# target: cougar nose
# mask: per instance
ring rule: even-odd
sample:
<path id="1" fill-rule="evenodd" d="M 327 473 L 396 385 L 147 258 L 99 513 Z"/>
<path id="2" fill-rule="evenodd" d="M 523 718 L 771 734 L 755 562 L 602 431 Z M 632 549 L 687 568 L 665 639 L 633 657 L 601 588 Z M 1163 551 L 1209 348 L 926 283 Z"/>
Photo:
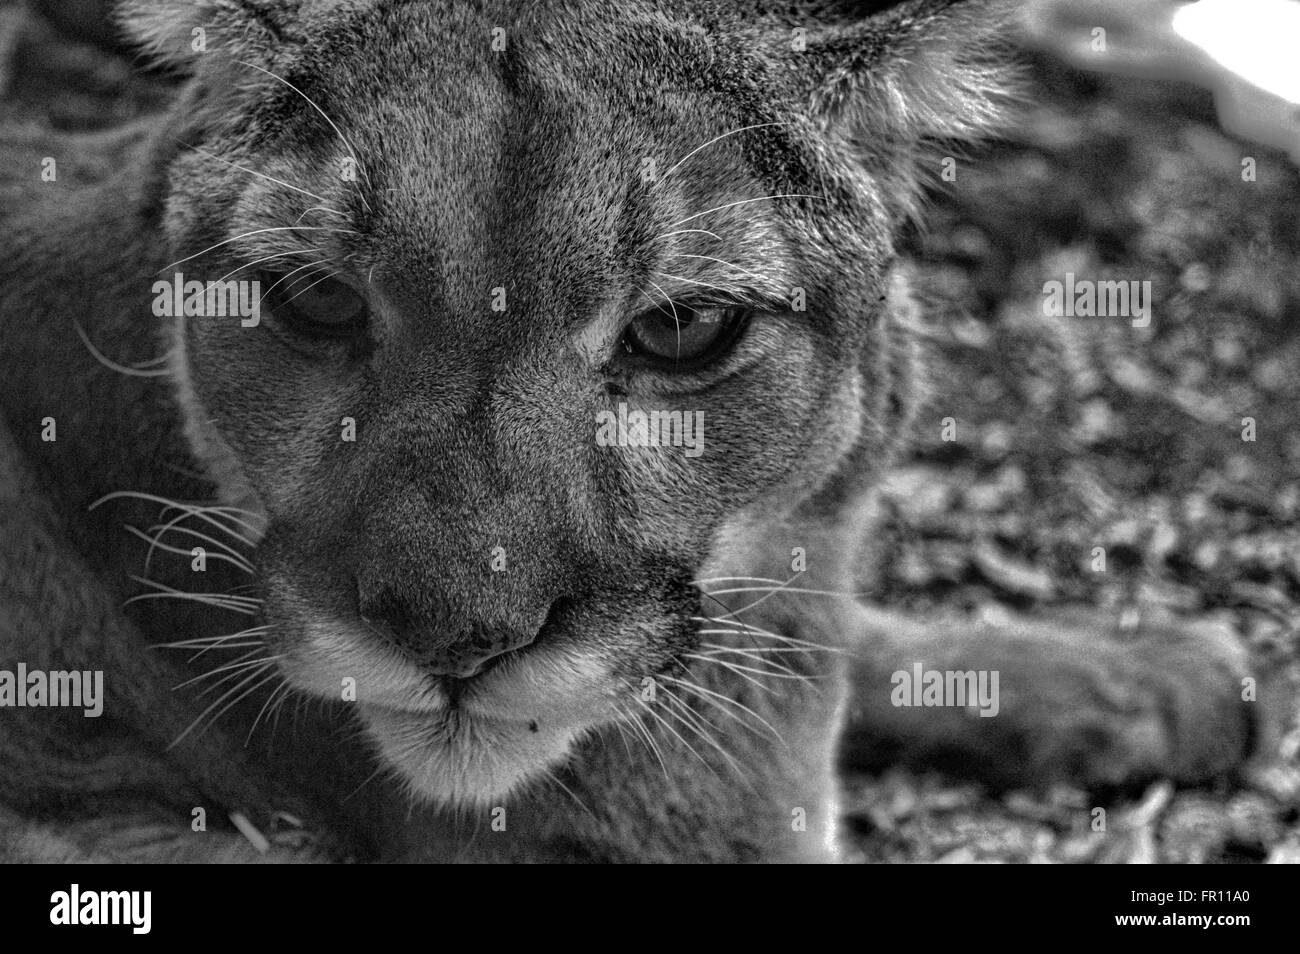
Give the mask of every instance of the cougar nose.
<path id="1" fill-rule="evenodd" d="M 446 645 L 427 652 L 417 661 L 425 671 L 432 675 L 466 679 L 477 675 L 486 670 L 493 661 L 513 651 L 525 648 L 536 640 L 537 632 L 529 634 L 503 635 L 475 634 L 470 640 Z"/>
<path id="2" fill-rule="evenodd" d="M 430 675 L 466 679 L 481 673 L 500 657 L 533 644 L 554 614 L 554 607 L 534 625 L 507 622 L 450 624 L 449 620 L 434 620 L 415 618 L 403 607 L 389 603 L 362 607 L 361 618 L 373 632 Z"/>

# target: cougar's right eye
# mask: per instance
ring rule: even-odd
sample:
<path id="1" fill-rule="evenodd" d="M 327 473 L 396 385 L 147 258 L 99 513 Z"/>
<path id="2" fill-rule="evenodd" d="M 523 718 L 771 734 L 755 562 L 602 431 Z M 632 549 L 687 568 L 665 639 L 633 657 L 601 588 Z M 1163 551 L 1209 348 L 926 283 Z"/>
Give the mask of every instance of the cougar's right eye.
<path id="1" fill-rule="evenodd" d="M 344 281 L 331 277 L 324 277 L 308 272 L 263 275 L 263 305 L 270 309 L 275 319 L 297 333 L 313 337 L 348 338 L 364 328 L 370 312 L 365 298 Z"/>

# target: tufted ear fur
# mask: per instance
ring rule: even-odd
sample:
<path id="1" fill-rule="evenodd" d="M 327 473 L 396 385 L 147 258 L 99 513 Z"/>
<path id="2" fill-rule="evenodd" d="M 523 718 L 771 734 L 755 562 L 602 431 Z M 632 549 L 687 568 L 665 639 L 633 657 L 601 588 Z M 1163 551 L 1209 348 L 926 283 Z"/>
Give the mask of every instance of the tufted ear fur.
<path id="1" fill-rule="evenodd" d="M 200 141 L 207 132 L 224 129 L 226 133 L 254 135 L 258 132 L 248 121 L 248 112 L 239 106 L 259 102 L 289 83 L 282 78 L 289 67 L 310 51 L 309 36 L 315 36 L 339 14 L 373 5 L 374 0 L 119 0 L 116 18 L 125 36 L 158 68 L 190 79 L 176 111 L 175 136 L 191 142 Z"/>
<path id="2" fill-rule="evenodd" d="M 123 0 L 118 7 L 118 19 L 129 38 L 158 66 L 186 73 L 201 72 L 206 57 L 216 61 L 233 59 L 257 62 L 266 58 L 278 46 L 291 41 L 295 33 L 294 26 L 303 7 L 310 5 L 306 0 L 143 0 Z"/>
<path id="3" fill-rule="evenodd" d="M 879 11 L 883 4 L 858 2 L 783 4 L 778 18 L 787 28 L 779 46 L 768 47 L 794 97 L 836 138 L 847 144 L 886 185 L 898 212 L 913 215 L 921 178 L 939 173 L 941 159 L 956 147 L 992 135 L 1008 122 L 1017 96 L 1016 72 L 1009 42 L 1016 7 L 1008 0 L 914 0 Z M 760 20 L 774 15 L 758 10 Z"/>

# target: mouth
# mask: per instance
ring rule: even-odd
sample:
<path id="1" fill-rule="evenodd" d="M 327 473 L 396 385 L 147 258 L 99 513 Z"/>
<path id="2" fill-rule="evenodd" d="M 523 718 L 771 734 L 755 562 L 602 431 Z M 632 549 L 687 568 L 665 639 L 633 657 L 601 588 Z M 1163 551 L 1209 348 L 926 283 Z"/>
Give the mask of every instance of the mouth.
<path id="1" fill-rule="evenodd" d="M 451 806 L 491 806 L 564 760 L 578 739 L 605 721 L 613 706 L 611 666 L 600 654 L 573 644 L 550 647 L 543 645 L 505 655 L 477 674 L 468 677 L 432 676 L 369 637 L 364 628 L 336 621 L 308 626 L 304 639 L 286 653 L 281 666 L 296 687 L 338 700 L 340 686 L 382 759 L 420 800 Z"/>
<path id="2" fill-rule="evenodd" d="M 434 711 L 399 709 L 382 705 L 360 704 L 358 711 L 362 722 L 384 760 L 404 781 L 413 795 L 429 802 L 452 807 L 491 807 L 564 759 L 584 728 L 537 719 L 500 719 L 459 701 Z"/>

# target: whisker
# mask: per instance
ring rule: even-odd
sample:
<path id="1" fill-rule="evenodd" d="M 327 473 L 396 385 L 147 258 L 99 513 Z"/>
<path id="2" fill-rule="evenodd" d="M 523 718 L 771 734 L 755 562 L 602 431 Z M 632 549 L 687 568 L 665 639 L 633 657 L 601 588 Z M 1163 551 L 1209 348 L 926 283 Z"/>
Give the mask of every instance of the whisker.
<path id="1" fill-rule="evenodd" d="M 190 536 L 204 541 L 215 547 L 233 559 L 240 561 L 242 566 L 251 573 L 253 569 L 252 564 L 244 556 L 227 544 L 200 531 L 191 528 L 178 525 L 178 521 L 184 518 L 177 518 L 165 524 L 154 524 L 149 528 L 149 532 L 157 534 L 149 540 L 157 540 L 162 533 L 171 532 Z"/>
<path id="2" fill-rule="evenodd" d="M 170 368 L 149 368 L 150 365 L 158 364 L 168 360 L 167 356 L 136 366 L 126 366 L 113 361 L 101 352 L 91 341 L 79 322 L 73 319 L 72 323 L 84 345 L 97 362 L 113 371 L 127 376 L 144 378 L 165 377 L 172 373 Z"/>
<path id="3" fill-rule="evenodd" d="M 721 237 L 715 233 L 711 231 L 703 229 L 682 229 L 660 234 L 653 241 L 683 234 L 693 234 L 695 233 L 707 235 L 717 240 L 721 241 Z"/>
<path id="4" fill-rule="evenodd" d="M 245 539 L 231 528 L 215 521 L 215 517 L 219 516 L 236 526 L 244 528 L 255 536 L 261 536 L 262 528 L 236 515 L 243 512 L 256 519 L 262 519 L 259 515 L 251 511 L 229 506 L 204 506 L 188 505 L 172 502 L 162 510 L 162 517 L 171 509 L 188 511 L 233 537 L 239 542 L 250 547 L 254 546 L 254 540 Z"/>
<path id="5" fill-rule="evenodd" d="M 807 652 L 802 650 L 788 649 L 769 649 L 765 650 L 728 647 L 715 647 L 711 644 L 706 644 L 714 648 L 700 654 L 709 657 L 727 655 L 738 656 L 762 667 L 767 667 L 776 672 L 784 673 L 792 677 L 803 678 L 804 676 L 788 666 L 774 661 L 769 657 L 757 654 L 761 652 L 778 653 Z"/>
<path id="6" fill-rule="evenodd" d="M 150 550 L 146 557 L 143 571 L 148 572 L 149 568 L 149 560 L 155 547 L 164 551 L 183 556 L 192 557 L 192 551 L 164 544 L 135 527 L 128 524 L 123 524 L 126 530 L 144 541 L 150 544 Z M 211 558 L 228 563 L 247 573 L 251 574 L 255 572 L 251 565 L 239 557 L 233 557 L 218 552 L 209 554 Z"/>
<path id="7" fill-rule="evenodd" d="M 647 748 L 656 759 L 660 765 L 665 778 L 670 778 L 663 756 L 661 748 L 649 728 L 644 721 L 644 717 L 639 713 L 633 714 L 628 712 L 629 724 L 638 734 Z"/>
<path id="8" fill-rule="evenodd" d="M 852 599 L 861 599 L 868 594 L 839 591 L 832 591 L 807 588 L 791 587 L 783 585 L 774 587 L 740 587 L 710 591 L 715 595 L 723 595 L 735 593 L 760 592 L 773 592 L 780 591 L 799 594 L 818 595 Z"/>
<path id="9" fill-rule="evenodd" d="M 204 645 L 215 647 L 219 646 L 227 641 L 242 637 L 251 636 L 270 631 L 267 624 L 233 633 L 217 636 L 199 637 L 178 641 L 154 644 L 154 648 L 166 648 L 181 649 Z"/>
<path id="10" fill-rule="evenodd" d="M 332 272 L 318 279 L 310 285 L 295 294 L 286 301 L 291 302 L 303 294 L 304 294 L 323 282 L 328 280 L 335 276 Z"/>
<path id="11" fill-rule="evenodd" d="M 768 670 L 745 666 L 741 664 L 727 661 L 717 657 L 709 657 L 696 654 L 684 654 L 684 658 L 694 659 L 702 662 L 720 665 L 737 673 L 746 672 L 768 678 L 790 680 L 807 683 L 813 683 L 817 677 L 802 674 L 788 675 Z"/>
<path id="12" fill-rule="evenodd" d="M 265 673 L 265 669 L 259 669 L 246 676 L 243 680 L 207 708 L 167 747 L 168 752 L 181 743 L 213 710 L 218 708 L 224 701 L 234 694 L 234 699 L 207 722 L 204 730 L 214 724 L 234 705 L 261 686 L 275 677 L 275 673 L 266 676 L 259 681 L 253 682 Z M 267 662 L 267 667 L 272 666 L 274 662 Z"/>
<path id="13" fill-rule="evenodd" d="M 253 721 L 244 743 L 245 747 L 247 747 L 264 715 L 267 714 L 273 702 L 282 691 L 289 687 L 289 682 L 288 677 L 282 675 L 280 684 L 270 693 L 259 711 Z"/>
<path id="14" fill-rule="evenodd" d="M 308 196 L 322 203 L 329 201 L 312 192 L 290 184 L 274 177 L 245 167 L 208 152 L 176 138 L 178 143 L 205 157 L 225 164 L 237 170 L 263 179 Z"/>
<path id="15" fill-rule="evenodd" d="M 320 231 L 345 234 L 358 234 L 356 230 L 317 226 L 295 226 L 271 227 L 248 231 L 214 244 L 205 249 L 158 269 L 158 273 L 165 272 L 214 250 L 252 236 L 262 234 L 290 231 Z"/>
<path id="16" fill-rule="evenodd" d="M 268 294 L 281 284 L 287 281 L 294 275 L 306 269 L 314 267 L 319 268 L 327 268 L 328 266 L 321 262 L 316 261 L 306 263 L 286 273 L 265 290 L 264 295 Z"/>
<path id="17" fill-rule="evenodd" d="M 169 510 L 178 510 L 196 516 L 235 538 L 247 546 L 253 546 L 253 541 L 244 539 L 224 524 L 218 523 L 211 514 L 219 514 L 232 522 L 243 526 L 255 533 L 259 533 L 258 528 L 232 515 L 229 511 L 237 511 L 239 508 L 223 507 L 210 507 L 179 502 L 153 494 L 135 491 L 117 491 L 105 495 L 88 505 L 87 510 L 93 510 L 110 500 L 123 498 L 136 499 L 160 504 L 164 506 L 163 515 Z"/>
<path id="18" fill-rule="evenodd" d="M 638 696 L 637 700 L 641 707 L 655 719 L 657 723 L 673 736 L 707 768 L 712 772 L 714 771 L 712 767 L 686 739 L 659 713 Z"/>
<path id="19" fill-rule="evenodd" d="M 258 650 L 254 649 L 233 661 L 186 680 L 172 687 L 173 691 L 179 690 L 195 683 L 209 679 L 222 673 L 227 673 L 261 665 L 266 661 L 266 657 L 257 655 Z M 216 684 L 219 685 L 226 680 L 222 680 Z M 258 649 L 262 648 L 262 644 L 258 644 Z"/>
<path id="20" fill-rule="evenodd" d="M 774 688 L 760 682 L 731 664 L 724 661 L 705 657 L 698 657 L 691 654 L 687 654 L 682 658 L 688 658 L 695 659 L 703 663 L 710 663 L 721 666 L 733 671 L 739 676 L 749 682 L 761 691 L 771 694 L 775 692 Z"/>
<path id="21" fill-rule="evenodd" d="M 315 250 L 311 250 L 292 249 L 285 251 L 277 252 L 254 260 L 239 266 L 227 273 L 217 280 L 219 282 L 224 282 L 238 272 L 277 258 L 293 256 L 315 252 Z"/>
<path id="22" fill-rule="evenodd" d="M 244 615 L 255 616 L 262 601 L 252 598 L 231 596 L 219 593 L 192 593 L 179 590 L 146 578 L 132 575 L 131 579 L 158 588 L 161 592 L 140 594 L 125 600 L 124 605 L 147 599 L 176 599 L 195 602 L 203 605 L 207 605 Z"/>
<path id="23" fill-rule="evenodd" d="M 718 702 L 722 702 L 736 707 L 751 716 L 768 729 L 778 741 L 785 745 L 785 740 L 777 730 L 764 718 L 752 709 L 742 703 L 716 691 L 694 682 L 670 676 L 664 676 L 663 678 L 676 684 L 685 690 L 700 693 L 703 700 L 713 705 L 717 710 L 733 719 L 751 731 L 758 732 L 755 728 L 749 725 L 737 715 L 723 708 Z"/>
<path id="24" fill-rule="evenodd" d="M 773 126 L 790 125 L 790 122 L 768 122 L 741 127 L 718 136 L 697 147 L 672 166 L 661 178 L 666 179 L 683 164 L 692 157 L 707 147 L 727 138 L 750 130 Z"/>
<path id="25" fill-rule="evenodd" d="M 665 687 L 661 687 L 666 702 L 671 704 L 663 710 L 678 721 L 685 730 L 693 732 L 695 736 L 718 752 L 738 777 L 745 778 L 745 774 L 740 765 L 709 733 L 696 724 L 694 719 L 689 721 L 684 712 L 677 711 L 677 709 L 683 709 L 690 713 L 689 707 L 670 693 Z"/>
<path id="26" fill-rule="evenodd" d="M 283 84 L 303 98 L 332 128 L 349 151 L 351 159 L 372 189 L 373 184 L 361 163 L 356 149 L 338 126 L 319 105 L 294 85 L 272 72 L 254 64 L 243 61 L 237 61 L 242 65 L 250 67 L 263 73 Z M 368 212 L 372 212 L 362 190 L 358 190 L 357 194 L 361 199 Z"/>
<path id="27" fill-rule="evenodd" d="M 673 274 L 660 271 L 656 271 L 656 274 L 671 279 L 693 285 L 714 289 L 725 294 L 730 294 L 731 290 L 725 287 L 710 283 L 687 278 Z"/>
<path id="28" fill-rule="evenodd" d="M 722 620 L 736 616 L 751 609 L 765 601 L 784 589 L 803 573 L 797 572 L 779 586 L 772 588 L 766 588 L 765 595 L 738 609 L 732 609 L 728 608 L 728 612 L 717 619 Z M 708 592 L 708 596 L 720 604 L 726 606 L 716 597 L 741 590 L 720 590 Z"/>
<path id="29" fill-rule="evenodd" d="M 680 714 L 672 709 L 664 710 L 679 720 L 683 726 L 693 729 L 699 739 L 713 747 L 733 769 L 738 776 L 745 777 L 745 772 L 730 753 L 725 750 L 699 723 L 703 723 L 717 732 L 717 727 L 695 711 L 686 703 L 665 687 L 661 685 L 660 689 L 665 699 L 680 708 Z"/>
<path id="30" fill-rule="evenodd" d="M 706 215 L 716 212 L 746 204 L 783 198 L 798 198 L 823 199 L 823 196 L 804 194 L 778 194 L 742 200 L 721 205 L 692 215 L 677 221 L 670 223 L 670 227 L 680 225 Z"/>
<path id="31" fill-rule="evenodd" d="M 544 775 L 562 790 L 588 815 L 595 816 L 589 807 L 566 785 L 560 779 L 550 768 L 544 770 Z"/>
<path id="32" fill-rule="evenodd" d="M 342 217 L 347 218 L 347 213 L 325 206 L 312 206 L 305 210 L 295 222 L 299 222 L 311 212 L 316 211 L 331 213 Z"/>
<path id="33" fill-rule="evenodd" d="M 678 317 L 675 303 L 671 296 L 659 285 L 651 279 L 646 278 L 650 284 L 663 295 L 665 300 L 670 306 L 675 321 L 680 325 L 680 320 Z M 662 307 L 660 303 L 655 307 Z"/>
<path id="34" fill-rule="evenodd" d="M 689 581 L 689 585 L 699 586 L 704 584 L 728 582 L 766 582 L 776 584 L 784 582 L 774 578 L 752 577 L 717 577 L 715 578 L 705 578 Z"/>
<path id="35" fill-rule="evenodd" d="M 710 261 L 725 265 L 731 268 L 749 275 L 757 279 L 762 282 L 768 282 L 768 278 L 734 263 L 711 256 L 700 255 L 696 254 L 678 253 L 680 258 L 690 258 Z"/>
<path id="36" fill-rule="evenodd" d="M 129 577 L 136 581 L 156 588 L 163 594 L 176 594 L 188 597 L 193 596 L 218 598 L 232 603 L 253 606 L 259 605 L 263 602 L 260 598 L 239 596 L 226 593 L 212 593 L 208 592 L 194 593 L 178 589 L 148 578 L 133 575 Z"/>
<path id="37" fill-rule="evenodd" d="M 822 652 L 841 655 L 851 659 L 860 658 L 860 654 L 839 646 L 823 645 L 775 633 L 756 627 L 750 627 L 746 629 L 702 629 L 697 632 L 702 635 L 744 635 L 752 637 L 760 637 L 785 643 L 800 650 L 810 652 Z"/>

